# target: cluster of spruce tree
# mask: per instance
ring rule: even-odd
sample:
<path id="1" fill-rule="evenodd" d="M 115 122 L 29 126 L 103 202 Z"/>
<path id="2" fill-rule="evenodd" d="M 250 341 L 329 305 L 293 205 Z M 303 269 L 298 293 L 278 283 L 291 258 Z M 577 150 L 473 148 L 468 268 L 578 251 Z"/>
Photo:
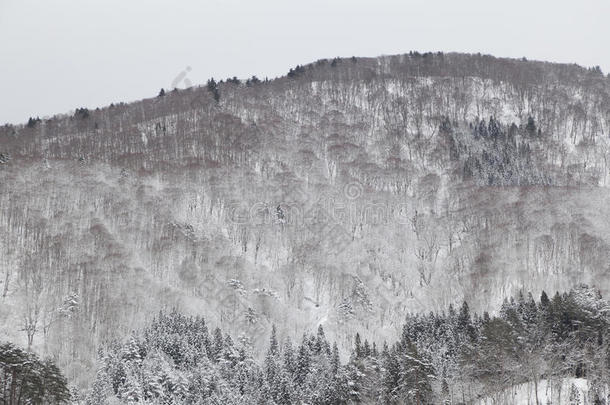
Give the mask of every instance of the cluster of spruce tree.
<path id="1" fill-rule="evenodd" d="M 35 126 L 43 121 L 38 117 L 34 118 L 30 117 L 28 120 L 27 125 L 25 125 L 29 128 L 32 128 L 37 127 Z"/>
<path id="2" fill-rule="evenodd" d="M 215 101 L 218 103 L 220 99 L 220 92 L 216 81 L 212 78 L 208 80 L 207 85 L 207 89 L 213 96 Z"/>
<path id="3" fill-rule="evenodd" d="M 315 334 L 305 334 L 296 346 L 288 339 L 280 343 L 273 328 L 267 352 L 262 361 L 257 362 L 245 341 L 236 343 L 218 328 L 211 332 L 203 318 L 187 317 L 174 311 L 159 314 L 148 328 L 121 344 L 115 342 L 100 353 L 100 366 L 94 383 L 87 397 L 87 404 L 105 404 L 111 397 L 126 402 L 160 403 L 287 404 L 299 403 L 320 404 L 339 404 L 363 402 L 402 403 L 408 398 L 423 404 L 428 403 L 432 393 L 429 377 L 432 372 L 431 365 L 418 357 L 416 347 L 409 341 L 402 341 L 390 348 L 385 344 L 381 353 L 365 339 L 363 344 L 358 334 L 348 364 L 341 363 L 337 345 L 328 341 L 321 326 Z"/>
<path id="4" fill-rule="evenodd" d="M 536 386 L 543 379 L 559 387 L 566 378 L 586 378 L 590 388 L 590 402 L 596 404 L 608 404 L 606 388 L 610 381 L 610 357 L 608 305 L 598 292 L 583 285 L 567 293 L 561 294 L 557 293 L 551 300 L 544 291 L 537 303 L 530 294 L 519 294 L 516 299 L 505 300 L 497 316 L 471 314 L 466 302 L 457 311 L 452 307 L 445 313 L 431 313 L 427 315 L 409 315 L 403 330 L 403 340 L 413 341 L 422 357 L 431 363 L 435 372 L 436 391 L 441 400 L 450 403 L 468 403 L 484 396 L 488 396 L 523 383 L 531 383 Z"/>
<path id="5" fill-rule="evenodd" d="M 0 344 L 0 403 L 9 405 L 32 404 L 57 404 L 67 402 L 71 396 L 67 386 L 67 381 L 53 361 L 49 359 L 42 361 L 34 354 L 27 352 L 10 343 Z"/>
<path id="6" fill-rule="evenodd" d="M 512 124 L 508 126 L 502 124 L 491 116 L 488 121 L 481 119 L 469 124 L 469 128 L 463 129 L 446 121 L 441 124 L 440 131 L 447 135 L 450 158 L 462 162 L 463 166 L 463 179 L 474 179 L 478 184 L 488 186 L 498 186 L 532 184 L 553 185 L 553 180 L 549 174 L 544 161 L 541 161 L 532 151 L 531 144 L 543 136 L 537 129 L 533 118 L 529 117 L 527 124 L 519 126 Z"/>

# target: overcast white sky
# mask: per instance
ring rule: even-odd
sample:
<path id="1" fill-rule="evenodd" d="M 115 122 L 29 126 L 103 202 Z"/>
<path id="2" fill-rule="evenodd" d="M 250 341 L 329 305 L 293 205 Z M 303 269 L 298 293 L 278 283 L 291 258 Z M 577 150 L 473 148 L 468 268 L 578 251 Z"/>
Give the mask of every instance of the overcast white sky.
<path id="1" fill-rule="evenodd" d="M 194 84 L 204 83 L 209 77 L 222 78 L 235 75 L 244 78 L 252 75 L 274 77 L 285 73 L 294 65 L 337 56 L 369 56 L 404 53 L 410 50 L 482 52 L 494 55 L 576 63 L 586 66 L 600 65 L 605 73 L 610 72 L 610 0 L 395 0 L 362 1 L 358 0 L 246 0 L 25 0 L 0 0 L 0 124 L 25 122 L 29 116 L 43 116 L 67 112 L 81 106 L 92 108 L 120 101 L 131 101 L 156 95 L 161 87 L 170 88 L 173 80 L 189 65 L 192 69 L 186 77 Z"/>

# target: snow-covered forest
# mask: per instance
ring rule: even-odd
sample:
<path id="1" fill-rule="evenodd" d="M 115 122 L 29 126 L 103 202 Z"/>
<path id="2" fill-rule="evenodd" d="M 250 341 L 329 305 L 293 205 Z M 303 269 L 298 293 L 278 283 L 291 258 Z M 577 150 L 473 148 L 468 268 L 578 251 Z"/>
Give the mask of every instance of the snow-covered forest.
<path id="1" fill-rule="evenodd" d="M 539 302 L 521 293 L 502 304 L 497 316 L 471 314 L 467 303 L 428 315 L 408 314 L 400 336 L 395 343 L 372 343 L 356 334 L 347 362 L 342 362 L 337 345 L 327 340 L 322 324 L 314 334 L 305 334 L 294 344 L 288 336 L 281 340 L 273 326 L 264 357 L 257 362 L 249 337 L 244 334 L 237 341 L 217 328 L 210 330 L 203 318 L 187 317 L 176 312 L 160 313 L 141 333 L 135 333 L 122 342 L 113 342 L 100 352 L 98 371 L 91 390 L 83 400 L 91 404 L 105 403 L 112 398 L 128 403 L 292 404 L 296 403 L 315 404 L 371 403 L 388 404 L 440 404 L 473 403 L 514 404 L 518 387 L 527 383 L 530 389 L 524 403 L 560 404 L 605 403 L 610 382 L 610 306 L 596 291 L 585 286 L 581 286 L 567 293 L 556 293 L 551 299 L 543 290 Z M 574 383 L 565 382 L 585 380 L 585 389 Z"/>
<path id="2" fill-rule="evenodd" d="M 313 333 L 303 335 L 295 344 L 288 333 L 280 336 L 273 325 L 266 348 L 261 352 L 254 347 L 251 337 L 242 333 L 236 340 L 218 327 L 210 328 L 203 317 L 186 316 L 174 310 L 157 314 L 146 327 L 121 340 L 114 340 L 99 348 L 95 378 L 89 389 L 68 391 L 65 379 L 51 361 L 40 362 L 35 356 L 8 344 L 0 345 L 0 385 L 5 403 L 26 404 L 44 399 L 50 403 L 62 402 L 69 398 L 76 403 L 93 404 L 122 403 L 175 404 L 190 403 L 213 404 L 337 404 L 358 403 L 381 404 L 517 404 L 603 404 L 608 399 L 610 379 L 610 304 L 594 289 L 581 285 L 567 293 L 557 293 L 551 298 L 543 291 L 538 302 L 529 294 L 506 299 L 496 315 L 471 313 L 466 301 L 456 308 L 450 304 L 446 311 L 407 315 L 398 340 L 392 344 L 371 342 L 356 333 L 346 361 L 342 361 L 337 344 L 328 340 L 322 325 Z"/>
<path id="3" fill-rule="evenodd" d="M 110 357 L 110 343 L 151 327 L 159 311 L 202 317 L 236 342 L 247 338 L 258 368 L 274 324 L 280 337 L 294 341 L 294 351 L 322 325 L 329 347 L 335 342 L 346 373 L 356 367 L 367 378 L 383 378 L 371 370 L 385 361 L 378 346 L 376 360 L 348 361 L 356 338 L 400 351 L 408 346 L 403 327 L 407 313 L 446 312 L 450 304 L 467 301 L 473 313 L 491 312 L 490 320 L 510 324 L 510 318 L 495 318 L 492 311 L 520 292 L 538 297 L 543 290 L 566 293 L 583 283 L 610 294 L 610 209 L 608 187 L 610 180 L 610 80 L 598 68 L 462 54 L 412 53 L 378 58 L 338 58 L 296 67 L 279 79 L 211 80 L 205 85 L 184 90 L 165 89 L 150 99 L 96 109 L 79 108 L 71 113 L 0 128 L 0 338 L 54 359 L 71 384 L 85 391 L 95 380 L 99 347 Z M 461 382 L 445 378 L 453 403 L 499 392 L 508 384 L 494 385 L 461 370 Z M 418 318 L 408 318 L 408 342 L 436 368 L 439 362 L 418 343 L 423 337 L 409 329 Z M 501 376 L 516 385 L 535 380 L 514 376 L 510 370 Z M 226 364 L 211 356 L 208 367 L 221 375 Z M 482 316 L 473 321 L 478 338 L 487 331 Z M 552 388 L 551 376 L 543 371 L 536 377 Z M 430 382 L 434 396 L 442 392 L 435 378 Z"/>

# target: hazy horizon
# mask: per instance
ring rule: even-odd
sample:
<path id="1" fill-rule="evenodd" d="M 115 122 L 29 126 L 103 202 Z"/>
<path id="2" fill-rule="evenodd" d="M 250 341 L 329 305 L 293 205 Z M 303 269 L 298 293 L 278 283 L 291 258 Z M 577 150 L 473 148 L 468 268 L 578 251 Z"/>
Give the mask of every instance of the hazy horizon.
<path id="1" fill-rule="evenodd" d="M 23 123 L 31 116 L 49 116 L 68 112 L 80 107 L 95 108 L 122 101 L 129 102 L 156 95 L 159 89 L 201 84 L 211 77 L 222 79 L 233 76 L 244 78 L 254 75 L 272 78 L 285 74 L 290 67 L 323 58 L 359 56 L 366 57 L 406 53 L 410 50 L 481 53 L 497 56 L 577 64 L 587 67 L 599 65 L 606 74 L 610 71 L 610 56 L 605 50 L 604 38 L 610 37 L 610 28 L 603 19 L 610 11 L 610 4 L 597 0 L 585 1 L 576 6 L 571 3 L 543 1 L 535 3 L 520 0 L 506 6 L 494 6 L 478 0 L 464 2 L 382 1 L 373 6 L 361 1 L 313 2 L 304 10 L 296 4 L 270 0 L 242 5 L 236 1 L 210 1 L 202 3 L 189 0 L 178 5 L 160 1 L 94 1 L 83 4 L 74 0 L 63 0 L 39 4 L 33 1 L 0 0 L 0 50 L 3 60 L 3 73 L 0 77 L 0 123 Z M 552 18 L 545 14 L 552 6 Z"/>

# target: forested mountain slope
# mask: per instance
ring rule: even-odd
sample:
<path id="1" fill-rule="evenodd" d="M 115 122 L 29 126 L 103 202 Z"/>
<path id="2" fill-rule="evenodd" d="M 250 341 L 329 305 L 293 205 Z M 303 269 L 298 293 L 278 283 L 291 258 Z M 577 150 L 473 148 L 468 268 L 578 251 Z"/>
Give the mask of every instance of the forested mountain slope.
<path id="1" fill-rule="evenodd" d="M 395 57 L 331 59 L 292 69 L 287 76 L 269 81 L 225 81 L 165 94 L 154 98 L 30 122 L 26 126 L 0 126 L 0 340 L 8 339 L 57 357 L 72 382 L 92 378 L 97 345 L 145 325 L 159 310 L 175 308 L 205 318 L 237 338 L 241 334 L 252 338 L 254 347 L 267 342 L 272 323 L 278 325 L 278 335 L 299 338 L 304 331 L 314 332 L 320 324 L 345 353 L 358 329 L 369 341 L 396 340 L 407 312 L 438 310 L 466 299 L 477 312 L 498 306 L 503 298 L 521 291 L 566 291 L 582 281 L 609 294 L 610 193 L 610 80 L 597 69 L 477 55 L 414 53 Z"/>

